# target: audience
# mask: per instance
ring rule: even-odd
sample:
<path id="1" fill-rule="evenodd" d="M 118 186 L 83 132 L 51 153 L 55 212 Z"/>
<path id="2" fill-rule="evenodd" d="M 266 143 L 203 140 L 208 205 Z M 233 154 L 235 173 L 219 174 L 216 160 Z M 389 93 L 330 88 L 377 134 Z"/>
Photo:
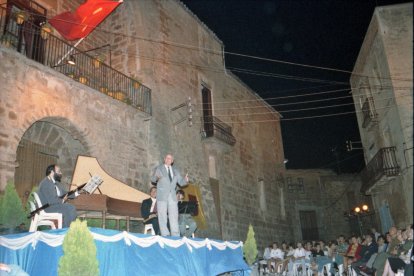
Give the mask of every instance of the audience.
<path id="1" fill-rule="evenodd" d="M 259 263 L 267 265 L 268 272 L 274 275 L 285 275 L 292 276 L 295 272 L 304 275 L 323 275 L 328 272 L 323 269 L 325 265 L 330 264 L 330 270 L 327 276 L 336 275 L 339 271 L 346 275 L 353 276 L 357 275 L 368 276 L 394 276 L 398 272 L 404 270 L 405 275 L 412 275 L 412 267 L 413 229 L 411 224 L 405 229 L 399 230 L 394 226 L 390 228 L 388 233 L 382 235 L 372 228 L 369 234 L 359 237 L 354 235 L 349 238 L 349 244 L 346 243 L 345 236 L 341 235 L 335 240 L 331 241 L 326 245 L 324 241 L 311 241 L 297 242 L 295 248 L 293 243 L 282 242 L 281 247 L 279 247 L 277 242 L 266 248 L 263 256 L 264 260 Z M 281 264 L 281 271 L 276 271 Z"/>

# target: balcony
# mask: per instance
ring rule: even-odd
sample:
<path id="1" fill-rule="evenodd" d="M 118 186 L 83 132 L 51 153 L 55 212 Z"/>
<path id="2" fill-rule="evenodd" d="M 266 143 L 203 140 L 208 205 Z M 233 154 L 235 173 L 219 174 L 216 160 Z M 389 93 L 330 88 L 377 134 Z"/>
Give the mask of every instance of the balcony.
<path id="1" fill-rule="evenodd" d="M 12 49 L 24 55 L 28 58 L 44 65 L 102 93 L 106 95 L 133 107 L 147 114 L 152 115 L 151 94 L 151 90 L 138 81 L 123 74 L 105 63 L 100 59 L 85 52 L 73 46 L 53 35 L 45 27 L 41 27 L 33 22 L 41 22 L 42 17 L 27 13 L 24 19 L 19 22 L 18 17 L 19 11 L 13 11 L 9 10 L 4 7 L 0 7 L 0 46 Z M 75 63 L 71 65 L 68 61 L 74 61 Z"/>
<path id="2" fill-rule="evenodd" d="M 371 124 L 371 123 L 376 122 L 378 115 L 375 109 L 373 97 L 367 97 L 364 102 L 362 106 L 363 120 L 362 127 L 365 128 Z"/>
<path id="3" fill-rule="evenodd" d="M 211 138 L 215 138 L 227 144 L 232 146 L 236 143 L 236 139 L 235 138 L 232 134 L 232 130 L 231 126 L 228 125 L 216 117 L 213 116 L 211 117 L 204 118 L 204 123 L 203 138 L 206 139 Z"/>
<path id="4" fill-rule="evenodd" d="M 360 174 L 362 183 L 361 192 L 367 193 L 376 185 L 382 184 L 386 182 L 390 178 L 397 176 L 400 172 L 400 168 L 397 162 L 395 153 L 397 148 L 393 147 L 388 147 L 386 148 L 381 148 L 378 152 L 366 166 Z"/>

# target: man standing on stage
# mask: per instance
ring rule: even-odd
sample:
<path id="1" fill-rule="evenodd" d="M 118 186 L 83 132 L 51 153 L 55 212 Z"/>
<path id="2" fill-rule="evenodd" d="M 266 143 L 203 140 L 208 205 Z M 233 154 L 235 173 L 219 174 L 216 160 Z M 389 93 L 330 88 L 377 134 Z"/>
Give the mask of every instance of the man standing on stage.
<path id="1" fill-rule="evenodd" d="M 184 178 L 180 175 L 179 171 L 172 167 L 173 162 L 174 160 L 172 154 L 167 154 L 164 159 L 164 164 L 157 166 L 150 180 L 157 185 L 157 204 L 158 218 L 161 234 L 162 236 L 166 236 L 170 235 L 167 225 L 167 221 L 168 219 L 171 231 L 171 236 L 180 236 L 178 221 L 178 208 L 175 190 L 177 185 L 181 187 L 187 185 L 188 179 L 187 173 Z"/>
<path id="2" fill-rule="evenodd" d="M 62 175 L 61 171 L 59 166 L 54 164 L 47 167 L 46 172 L 46 177 L 40 182 L 39 187 L 38 194 L 40 198 L 42 205 L 50 204 L 49 206 L 43 210 L 48 213 L 62 213 L 63 220 L 62 225 L 64 228 L 69 227 L 71 222 L 75 220 L 77 216 L 76 209 L 73 205 L 64 202 L 67 198 L 67 196 L 63 196 L 68 192 L 60 182 Z M 75 198 L 79 194 L 76 192 L 68 198 Z"/>

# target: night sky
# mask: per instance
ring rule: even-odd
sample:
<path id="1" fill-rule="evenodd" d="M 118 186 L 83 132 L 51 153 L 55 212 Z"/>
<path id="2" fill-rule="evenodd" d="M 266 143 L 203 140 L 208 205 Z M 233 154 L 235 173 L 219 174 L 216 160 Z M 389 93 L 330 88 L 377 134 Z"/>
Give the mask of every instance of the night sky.
<path id="1" fill-rule="evenodd" d="M 289 161 L 286 165 L 288 169 L 329 168 L 341 173 L 348 172 L 359 172 L 364 166 L 362 150 L 346 151 L 346 140 L 360 141 L 359 131 L 349 85 L 350 73 L 275 62 L 275 60 L 347 71 L 352 71 L 375 8 L 377 6 L 408 2 L 410 1 L 362 0 L 313 0 L 293 1 L 281 0 L 277 1 L 217 0 L 182 0 L 189 9 L 216 34 L 225 46 L 226 67 L 234 73 L 278 111 L 282 114 L 282 132 L 285 156 Z M 321 116 L 339 113 L 352 113 L 328 117 L 304 119 L 299 118 Z M 263 58 L 268 60 L 243 57 L 238 54 Z M 246 109 L 239 112 L 246 113 Z"/>

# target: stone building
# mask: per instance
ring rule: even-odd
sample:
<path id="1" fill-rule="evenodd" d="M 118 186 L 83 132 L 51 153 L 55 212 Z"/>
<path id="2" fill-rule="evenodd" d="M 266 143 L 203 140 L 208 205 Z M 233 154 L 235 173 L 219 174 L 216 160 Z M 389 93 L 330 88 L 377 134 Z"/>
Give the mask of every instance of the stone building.
<path id="1" fill-rule="evenodd" d="M 361 191 L 372 196 L 375 209 L 381 214 L 382 232 L 386 232 L 392 223 L 400 227 L 413 222 L 413 7 L 411 3 L 376 8 L 363 43 L 350 80 L 364 152 L 366 167 L 361 173 L 362 185 Z"/>
<path id="2" fill-rule="evenodd" d="M 357 216 L 352 210 L 356 207 L 365 204 L 370 208 L 372 208 L 371 200 L 369 196 L 365 196 L 360 193 L 361 182 L 358 174 L 337 174 L 331 170 L 321 169 L 290 169 L 286 171 L 285 186 L 287 190 L 287 200 L 291 203 L 291 208 L 288 212 L 291 218 L 294 232 L 293 235 L 294 240 L 317 240 L 321 239 L 327 241 L 336 239 L 341 234 L 347 236 L 351 234 L 363 234 L 368 233 L 370 228 L 376 224 L 375 215 L 372 211 Z"/>
<path id="3" fill-rule="evenodd" d="M 286 211 L 289 205 L 279 200 L 286 192 L 283 185 L 284 159 L 279 114 L 225 67 L 223 42 L 178 0 L 125 1 L 96 29 L 74 49 L 54 31 L 45 39 L 36 22 L 31 25 L 30 20 L 48 17 L 75 8 L 84 1 L 41 0 L 35 1 L 3 1 L 1 12 L 2 35 L 0 50 L 0 190 L 4 189 L 7 181 L 15 181 L 20 196 L 24 199 L 43 176 L 46 165 L 55 162 L 61 166 L 65 177 L 63 183 L 70 183 L 77 154 L 95 156 L 110 175 L 135 188 L 147 192 L 150 186 L 149 178 L 153 168 L 162 161 L 165 154 L 171 152 L 175 157 L 175 164 L 183 173 L 188 172 L 192 182 L 200 187 L 208 228 L 198 232 L 198 236 L 235 240 L 245 240 L 249 223 L 253 224 L 259 246 L 280 237 L 289 237 L 292 231 Z M 27 9 L 31 15 L 21 26 L 15 22 L 17 11 Z M 73 68 L 67 62 L 74 57 L 76 64 Z"/>

